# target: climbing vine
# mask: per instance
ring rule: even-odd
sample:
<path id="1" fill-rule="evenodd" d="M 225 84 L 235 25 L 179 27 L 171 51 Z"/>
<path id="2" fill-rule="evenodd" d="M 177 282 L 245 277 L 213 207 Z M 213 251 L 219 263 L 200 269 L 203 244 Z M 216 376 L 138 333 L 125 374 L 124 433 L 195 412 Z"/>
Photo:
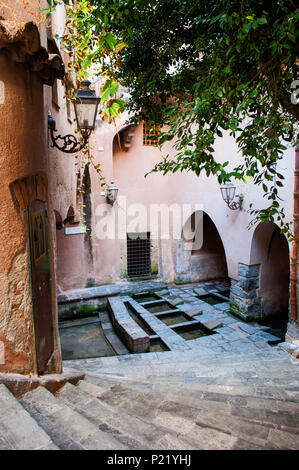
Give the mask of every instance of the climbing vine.
<path id="1" fill-rule="evenodd" d="M 164 172 L 191 171 L 200 176 L 204 171 L 207 176 L 215 175 L 220 183 L 233 179 L 245 181 L 251 180 L 263 190 L 266 206 L 261 209 L 250 207 L 253 222 L 277 222 L 285 234 L 292 240 L 291 228 L 286 218 L 279 191 L 284 183 L 284 177 L 279 171 L 279 165 L 287 145 L 296 145 L 299 111 L 298 89 L 291 93 L 298 80 L 298 60 L 299 10 L 295 2 L 287 0 L 268 2 L 257 0 L 220 0 L 216 2 L 206 2 L 195 0 L 47 0 L 51 11 L 59 3 L 64 3 L 69 11 L 69 34 L 64 39 L 71 50 L 78 51 L 72 57 L 78 65 L 77 74 L 87 66 L 101 65 L 101 73 L 107 78 L 102 90 L 102 99 L 105 106 L 101 116 L 112 122 L 124 108 L 124 104 L 117 100 L 116 94 L 121 79 L 130 89 L 131 97 L 129 108 L 136 124 L 146 118 L 160 125 L 160 145 L 172 140 L 175 154 L 165 156 L 152 170 Z M 229 160 L 222 163 L 216 160 L 215 141 L 227 134 L 232 135 L 243 157 L 239 165 L 233 169 Z"/>
<path id="2" fill-rule="evenodd" d="M 45 17 L 49 18 L 59 4 L 65 3 L 66 25 L 62 36 L 56 35 L 56 39 L 60 41 L 63 49 L 69 59 L 64 81 L 66 93 L 66 99 L 72 103 L 82 80 L 89 78 L 100 80 L 101 89 L 100 115 L 102 119 L 115 126 L 117 132 L 116 120 L 125 109 L 125 102 L 118 96 L 119 84 L 115 76 L 115 68 L 121 65 L 119 55 L 126 46 L 124 42 L 118 40 L 114 34 L 108 31 L 104 21 L 95 22 L 94 13 L 95 7 L 87 0 L 74 0 L 70 1 L 48 0 L 49 8 L 43 10 Z M 107 187 L 106 181 L 101 168 L 101 164 L 96 161 L 89 145 L 76 156 L 76 173 L 79 178 L 87 163 L 93 168 L 98 176 L 101 187 Z M 81 183 L 77 193 L 84 195 L 85 190 L 84 181 L 80 177 Z M 81 206 L 81 224 L 85 226 L 83 202 Z"/>

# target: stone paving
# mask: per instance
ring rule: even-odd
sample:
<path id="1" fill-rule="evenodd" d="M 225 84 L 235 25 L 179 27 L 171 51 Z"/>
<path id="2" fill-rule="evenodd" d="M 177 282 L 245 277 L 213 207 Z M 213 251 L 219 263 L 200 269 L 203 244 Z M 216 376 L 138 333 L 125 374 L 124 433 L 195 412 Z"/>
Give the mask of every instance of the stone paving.
<path id="1" fill-rule="evenodd" d="M 85 289 L 83 295 L 81 290 L 66 292 L 62 298 L 60 295 L 60 301 L 65 302 L 66 298 L 70 300 L 94 297 L 99 295 L 108 296 L 112 303 L 118 301 L 129 302 L 153 331 L 155 337 L 159 337 L 170 350 L 197 350 L 203 353 L 239 352 L 260 351 L 279 343 L 284 347 L 281 339 L 267 332 L 267 328 L 255 322 L 246 323 L 231 315 L 228 298 L 228 294 L 230 286 L 228 280 L 200 282 L 196 284 L 181 286 L 167 285 L 158 281 L 140 281 Z M 186 324 L 199 322 L 214 333 L 209 335 L 186 341 L 169 326 L 165 325 L 161 320 L 162 317 L 157 318 L 157 313 L 150 313 L 147 309 L 150 303 L 139 303 L 130 296 L 139 293 L 147 293 L 154 292 L 163 300 L 168 301 L 173 307 L 173 312 L 183 312 L 189 316 L 191 321 Z M 207 303 L 206 296 L 214 296 L 213 305 Z M 136 323 L 136 328 L 141 329 Z M 131 318 L 128 323 L 132 324 Z"/>
<path id="2" fill-rule="evenodd" d="M 227 295 L 228 285 L 224 282 L 208 282 L 183 287 L 155 285 L 158 294 L 177 308 L 213 330 L 215 334 L 188 341 L 176 335 L 186 347 L 168 351 L 93 358 L 64 361 L 64 371 L 70 378 L 57 390 L 57 375 L 51 384 L 46 383 L 24 394 L 16 394 L 18 400 L 9 392 L 10 384 L 0 385 L 0 449 L 120 450 L 155 449 L 188 450 L 192 449 L 213 450 L 253 450 L 284 449 L 299 450 L 299 392 L 298 361 L 281 349 L 283 343 L 276 344 L 280 339 L 266 332 L 266 328 L 252 322 L 248 324 L 230 316 Z M 145 308 L 150 303 L 133 301 L 124 288 L 122 297 L 117 287 L 111 298 L 129 301 L 142 316 L 156 329 L 159 319 Z M 153 290 L 146 282 L 138 285 L 139 293 Z M 163 329 L 156 331 L 164 338 L 172 329 L 163 323 Z M 208 296 L 213 306 L 197 296 Z M 82 372 L 74 378 L 74 370 Z"/>
<path id="3" fill-rule="evenodd" d="M 279 338 L 266 332 L 266 327 L 262 326 L 255 322 L 248 324 L 232 316 L 229 312 L 230 310 L 228 298 L 220 303 L 211 305 L 197 297 L 209 294 L 220 294 L 229 289 L 229 284 L 225 281 L 212 282 L 208 281 L 195 285 L 183 287 L 171 287 L 162 291 L 163 297 L 168 300 L 175 299 L 180 299 L 182 303 L 178 304 L 177 308 L 187 313 L 195 311 L 197 309 L 201 312 L 191 316 L 197 320 L 208 328 L 214 323 L 219 326 L 214 330 L 216 334 L 188 341 L 188 345 L 193 348 L 203 348 L 207 351 L 215 352 L 257 350 L 263 349 L 266 344 L 274 344 L 280 342 Z"/>

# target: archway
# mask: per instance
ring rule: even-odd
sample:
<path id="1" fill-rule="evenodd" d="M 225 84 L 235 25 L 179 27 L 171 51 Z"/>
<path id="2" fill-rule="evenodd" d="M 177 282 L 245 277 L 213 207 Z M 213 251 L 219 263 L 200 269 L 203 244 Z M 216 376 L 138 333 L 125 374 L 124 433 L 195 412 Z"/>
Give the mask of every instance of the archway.
<path id="1" fill-rule="evenodd" d="M 197 211 L 191 215 L 184 225 L 182 232 L 182 237 L 179 242 L 176 260 L 176 270 L 178 277 L 182 280 L 193 282 L 216 279 L 227 278 L 228 274 L 226 258 L 224 247 L 220 236 L 216 226 L 208 214 L 202 211 Z"/>
<path id="2" fill-rule="evenodd" d="M 260 264 L 260 273 L 258 295 L 261 301 L 261 316 L 262 322 L 273 320 L 278 324 L 281 323 L 281 328 L 285 329 L 288 318 L 289 294 L 290 267 L 289 260 L 289 246 L 286 237 L 280 233 L 279 227 L 273 223 L 260 223 L 256 228 L 253 236 L 251 249 L 250 264 Z"/>

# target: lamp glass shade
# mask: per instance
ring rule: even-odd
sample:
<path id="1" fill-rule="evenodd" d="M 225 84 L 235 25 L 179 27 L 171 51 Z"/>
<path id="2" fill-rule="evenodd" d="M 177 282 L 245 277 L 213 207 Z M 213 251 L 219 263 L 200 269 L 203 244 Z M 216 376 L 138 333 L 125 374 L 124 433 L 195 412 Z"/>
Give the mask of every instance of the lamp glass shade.
<path id="1" fill-rule="evenodd" d="M 81 87 L 78 91 L 76 95 L 76 100 L 74 103 L 75 112 L 76 116 L 77 124 L 80 129 L 87 129 L 94 130 L 95 124 L 97 113 L 98 105 L 100 101 L 100 97 L 95 96 L 95 91 L 90 89 L 89 87 L 91 83 L 87 80 L 82 82 Z"/>
<path id="2" fill-rule="evenodd" d="M 118 187 L 113 183 L 115 182 L 111 182 L 107 189 L 107 195 L 108 199 L 114 202 L 117 198 L 118 192 Z"/>
<path id="3" fill-rule="evenodd" d="M 228 182 L 229 183 L 224 183 L 220 188 L 223 200 L 228 204 L 234 199 L 235 195 L 236 188 L 232 183 Z"/>

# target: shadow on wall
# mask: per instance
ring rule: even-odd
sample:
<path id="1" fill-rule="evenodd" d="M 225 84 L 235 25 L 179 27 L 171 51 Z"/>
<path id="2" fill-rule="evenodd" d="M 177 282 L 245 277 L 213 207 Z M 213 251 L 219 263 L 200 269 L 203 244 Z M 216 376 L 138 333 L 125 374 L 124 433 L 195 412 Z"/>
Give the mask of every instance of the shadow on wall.
<path id="1" fill-rule="evenodd" d="M 252 241 L 250 264 L 260 264 L 260 275 L 258 295 L 261 299 L 262 315 L 276 315 L 280 314 L 284 316 L 288 315 L 290 273 L 289 248 L 288 242 L 285 236 L 281 234 L 278 226 L 273 223 L 260 223 L 255 230 Z"/>
<path id="2" fill-rule="evenodd" d="M 187 282 L 194 282 L 212 279 L 226 278 L 228 275 L 226 258 L 223 244 L 217 228 L 211 218 L 204 212 L 198 211 L 197 213 L 193 213 L 185 225 L 190 224 L 191 231 L 193 232 L 193 238 L 188 240 L 188 230 L 182 230 L 182 237 L 179 241 L 176 258 L 176 268 L 177 280 Z"/>
<path id="3" fill-rule="evenodd" d="M 61 215 L 55 210 L 56 226 L 56 273 L 57 287 L 60 292 L 67 289 L 85 286 L 87 276 L 88 268 L 86 248 L 84 242 L 84 233 L 67 234 L 65 229 L 73 227 L 79 227 L 79 222 L 74 220 L 74 211 L 71 206 L 68 211 L 66 219 L 63 222 Z"/>

